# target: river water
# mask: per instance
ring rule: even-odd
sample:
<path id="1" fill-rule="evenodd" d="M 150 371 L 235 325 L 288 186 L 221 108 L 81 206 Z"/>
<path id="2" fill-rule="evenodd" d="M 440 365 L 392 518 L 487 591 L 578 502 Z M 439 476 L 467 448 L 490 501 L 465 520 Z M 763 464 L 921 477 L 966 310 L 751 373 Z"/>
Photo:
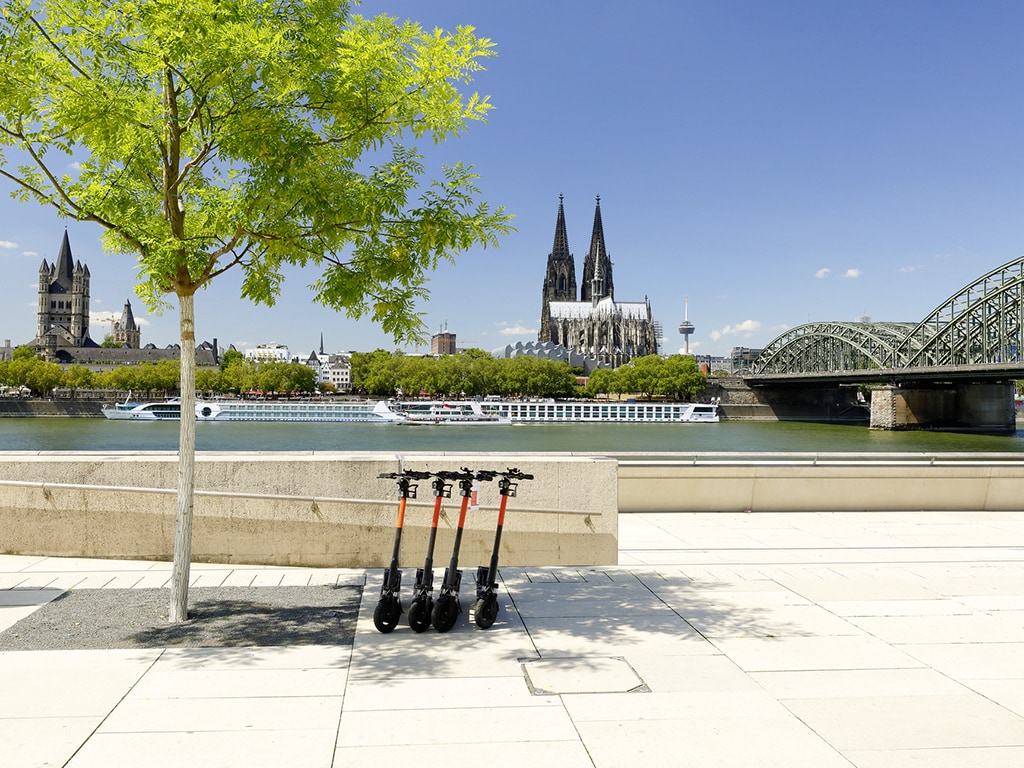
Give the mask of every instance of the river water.
<path id="1" fill-rule="evenodd" d="M 814 452 L 1024 452 L 1024 428 L 1011 435 L 996 436 L 945 432 L 884 432 L 861 427 L 789 422 L 723 422 L 716 424 L 525 424 L 508 426 L 416 427 L 366 423 L 225 423 L 197 422 L 197 449 L 203 451 L 450 451 L 654 453 L 669 452 Z M 97 418 L 0 418 L 0 451 L 176 451 L 178 438 L 178 423 L 115 422 Z"/>

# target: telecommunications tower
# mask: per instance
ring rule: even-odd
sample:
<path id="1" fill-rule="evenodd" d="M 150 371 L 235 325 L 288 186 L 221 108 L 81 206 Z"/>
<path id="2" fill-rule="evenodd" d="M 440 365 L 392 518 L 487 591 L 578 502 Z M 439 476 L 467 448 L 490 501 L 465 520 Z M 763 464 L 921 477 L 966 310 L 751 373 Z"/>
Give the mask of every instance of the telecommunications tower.
<path id="1" fill-rule="evenodd" d="M 684 321 L 680 324 L 678 329 L 680 334 L 682 334 L 684 338 L 684 352 L 687 356 L 690 354 L 689 347 L 689 337 L 695 332 L 695 327 L 688 319 L 688 297 L 685 297 L 684 314 Z"/>

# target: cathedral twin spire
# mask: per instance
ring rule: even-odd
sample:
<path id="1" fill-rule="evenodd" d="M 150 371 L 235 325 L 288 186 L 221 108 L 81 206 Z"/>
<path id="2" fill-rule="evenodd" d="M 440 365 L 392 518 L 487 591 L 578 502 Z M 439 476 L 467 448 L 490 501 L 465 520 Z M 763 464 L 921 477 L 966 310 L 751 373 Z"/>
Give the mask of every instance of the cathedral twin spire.
<path id="1" fill-rule="evenodd" d="M 649 302 L 614 302 L 614 286 L 611 259 L 606 247 L 599 196 L 596 202 L 590 247 L 585 259 L 579 294 L 577 288 L 574 260 L 569 248 L 564 215 L 564 201 L 560 195 L 553 247 L 548 257 L 543 290 L 543 303 L 538 341 L 564 347 L 595 361 L 600 365 L 619 366 L 634 358 L 657 352 L 657 336 Z"/>
<path id="2" fill-rule="evenodd" d="M 560 194 L 553 247 L 549 255 L 544 290 L 545 305 L 550 301 L 596 301 L 606 297 L 613 297 L 612 263 L 606 248 L 600 206 L 600 195 L 596 199 L 596 206 L 590 248 L 585 259 L 580 290 L 578 294 L 574 258 L 569 249 L 564 214 L 564 198 Z"/>
<path id="3" fill-rule="evenodd" d="M 600 195 L 596 199 L 596 203 L 590 248 L 584 263 L 580 300 L 595 303 L 601 299 L 607 297 L 614 298 L 614 288 L 612 276 L 612 263 L 606 248 L 600 206 Z"/>

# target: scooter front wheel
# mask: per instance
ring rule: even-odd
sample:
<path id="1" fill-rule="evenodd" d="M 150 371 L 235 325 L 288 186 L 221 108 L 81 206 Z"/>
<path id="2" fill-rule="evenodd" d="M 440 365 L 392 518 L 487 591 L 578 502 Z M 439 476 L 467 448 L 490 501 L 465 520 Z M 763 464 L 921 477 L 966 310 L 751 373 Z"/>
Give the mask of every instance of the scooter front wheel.
<path id="1" fill-rule="evenodd" d="M 447 632 L 455 625 L 459 611 L 458 599 L 452 595 L 442 595 L 436 600 L 432 614 L 432 621 L 433 625 L 438 632 Z"/>
<path id="2" fill-rule="evenodd" d="M 433 600 L 428 596 L 412 601 L 408 614 L 408 621 L 409 625 L 415 632 L 420 633 L 428 629 L 431 622 L 431 613 Z"/>
<path id="3" fill-rule="evenodd" d="M 492 626 L 496 618 L 499 607 L 496 595 L 489 595 L 478 599 L 473 606 L 474 620 L 477 626 L 482 629 L 486 629 Z"/>
<path id="4" fill-rule="evenodd" d="M 374 611 L 373 619 L 376 629 L 382 633 L 390 633 L 397 625 L 402 611 L 400 601 L 395 597 L 386 597 L 381 598 Z"/>

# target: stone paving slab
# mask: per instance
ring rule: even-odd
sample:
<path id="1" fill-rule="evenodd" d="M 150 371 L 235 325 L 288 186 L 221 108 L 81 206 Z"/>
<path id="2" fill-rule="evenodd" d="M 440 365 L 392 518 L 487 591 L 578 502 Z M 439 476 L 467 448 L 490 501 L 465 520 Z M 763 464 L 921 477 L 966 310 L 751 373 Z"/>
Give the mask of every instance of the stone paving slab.
<path id="1" fill-rule="evenodd" d="M 329 768 L 374 764 L 560 768 L 610 768 L 676 762 L 722 768 L 962 768 L 1014 768 L 1024 761 L 1024 513 L 627 514 L 620 519 L 620 565 L 609 568 L 503 568 L 498 621 L 487 631 L 474 626 L 470 613 L 472 585 L 463 593 L 463 611 L 451 632 L 415 634 L 404 622 L 386 636 L 372 627 L 380 570 L 271 568 L 196 563 L 193 589 L 238 589 L 343 587 L 366 591 L 353 612 L 352 644 L 131 648 L 116 650 L 0 651 L 0 768 L 204 765 L 246 768 L 293 765 Z M 166 587 L 169 564 L 0 556 L 0 633 L 14 616 L 41 615 L 66 589 L 120 593 Z M 557 672 L 536 686 L 526 670 Z"/>

